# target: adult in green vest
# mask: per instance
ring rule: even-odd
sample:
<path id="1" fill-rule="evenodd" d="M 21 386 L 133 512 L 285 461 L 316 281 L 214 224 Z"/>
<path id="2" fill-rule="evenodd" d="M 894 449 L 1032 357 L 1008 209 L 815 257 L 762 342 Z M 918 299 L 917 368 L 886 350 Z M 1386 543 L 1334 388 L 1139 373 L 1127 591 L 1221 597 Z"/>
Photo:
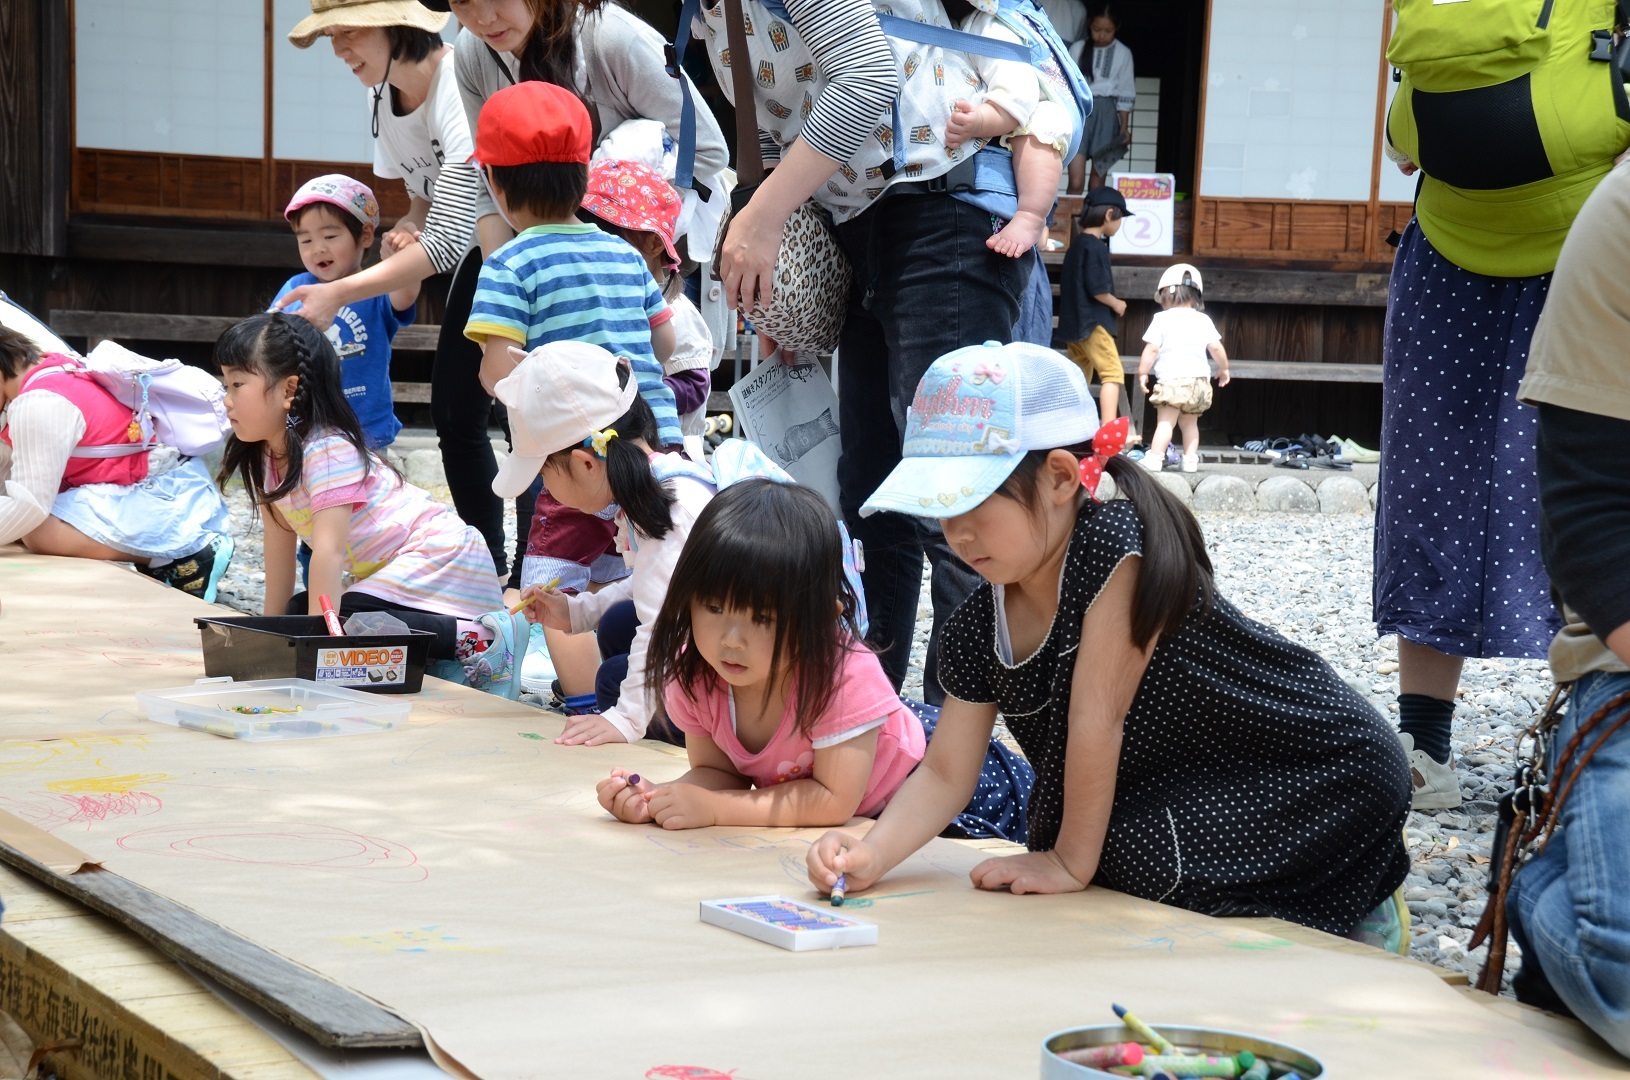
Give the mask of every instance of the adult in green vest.
<path id="1" fill-rule="evenodd" d="M 1391 277 L 1384 343 L 1382 464 L 1375 530 L 1373 607 L 1379 635 L 1398 635 L 1400 732 L 1412 764 L 1415 809 L 1443 809 L 1461 804 L 1459 780 L 1449 760 L 1451 719 L 1464 657 L 1541 658 L 1559 626 L 1540 554 L 1533 412 L 1518 405 L 1516 392 L 1561 245 L 1580 206 L 1630 142 L 1630 105 L 1606 33 L 1614 24 L 1614 0 L 1501 0 L 1476 4 L 1396 0 L 1397 25 L 1387 53 L 1400 82 L 1387 122 L 1388 155 L 1408 174 L 1420 173 L 1414 217 L 1401 239 Z"/>

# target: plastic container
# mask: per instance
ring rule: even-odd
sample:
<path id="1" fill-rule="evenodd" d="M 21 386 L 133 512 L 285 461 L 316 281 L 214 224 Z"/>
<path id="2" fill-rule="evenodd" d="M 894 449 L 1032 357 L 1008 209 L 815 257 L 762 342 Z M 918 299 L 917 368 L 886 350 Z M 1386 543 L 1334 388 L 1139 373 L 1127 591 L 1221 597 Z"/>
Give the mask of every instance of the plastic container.
<path id="1" fill-rule="evenodd" d="M 299 678 L 329 686 L 348 687 L 380 694 L 418 693 L 421 689 L 433 633 L 411 630 L 408 635 L 329 636 L 322 616 L 195 617 L 201 636 L 206 676 L 240 679 Z"/>
<path id="2" fill-rule="evenodd" d="M 411 709 L 410 703 L 384 701 L 378 697 L 342 687 L 323 685 L 304 679 L 279 679 L 239 682 L 229 678 L 205 678 L 189 686 L 136 692 L 135 698 L 149 720 L 225 737 L 253 741 L 277 741 L 370 733 L 393 729 L 406 722 Z M 299 710 L 295 712 L 246 712 L 253 709 Z"/>
<path id="3" fill-rule="evenodd" d="M 1291 1071 L 1306 1080 L 1327 1075 L 1322 1063 L 1301 1049 L 1245 1033 L 1188 1026 L 1156 1025 L 1151 1026 L 1181 1053 L 1206 1054 L 1217 1056 L 1230 1056 L 1246 1050 L 1269 1063 L 1272 1078 Z M 1049 1036 L 1043 1043 L 1041 1074 L 1043 1080 L 1080 1080 L 1084 1078 L 1113 1078 L 1121 1075 L 1074 1063 L 1058 1056 L 1059 1051 L 1141 1041 L 1131 1029 L 1117 1023 L 1062 1030 Z"/>

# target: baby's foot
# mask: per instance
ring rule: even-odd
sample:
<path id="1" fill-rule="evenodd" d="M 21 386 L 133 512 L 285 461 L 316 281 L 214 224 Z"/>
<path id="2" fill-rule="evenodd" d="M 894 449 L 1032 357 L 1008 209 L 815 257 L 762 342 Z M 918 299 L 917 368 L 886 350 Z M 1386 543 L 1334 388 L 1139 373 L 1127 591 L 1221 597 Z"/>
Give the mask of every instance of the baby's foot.
<path id="1" fill-rule="evenodd" d="M 1047 233 L 1045 219 L 1036 214 L 1019 210 L 1005 227 L 986 241 L 988 247 L 1011 258 L 1018 258 L 1029 253 Z"/>

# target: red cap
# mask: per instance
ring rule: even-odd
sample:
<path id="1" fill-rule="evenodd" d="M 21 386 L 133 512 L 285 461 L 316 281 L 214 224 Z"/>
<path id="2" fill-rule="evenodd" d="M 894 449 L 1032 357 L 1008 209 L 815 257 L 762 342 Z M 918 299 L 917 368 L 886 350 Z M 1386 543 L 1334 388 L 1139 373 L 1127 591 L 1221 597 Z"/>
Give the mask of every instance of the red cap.
<path id="1" fill-rule="evenodd" d="M 479 114 L 474 153 L 469 159 L 481 165 L 508 166 L 538 163 L 590 163 L 592 128 L 587 109 L 575 93 L 555 85 L 538 81 L 524 81 L 498 91 L 483 104 Z"/>

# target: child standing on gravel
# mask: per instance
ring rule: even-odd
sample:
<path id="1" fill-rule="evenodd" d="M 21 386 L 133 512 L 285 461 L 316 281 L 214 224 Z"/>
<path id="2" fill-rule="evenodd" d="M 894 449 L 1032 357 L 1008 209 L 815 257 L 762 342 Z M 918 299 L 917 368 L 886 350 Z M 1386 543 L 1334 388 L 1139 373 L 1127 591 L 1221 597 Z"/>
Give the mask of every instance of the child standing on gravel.
<path id="1" fill-rule="evenodd" d="M 1133 463 L 1117 456 L 1125 441 L 1125 418 L 1098 430 L 1086 382 L 1070 361 L 1051 351 L 1014 343 L 961 348 L 936 360 L 922 380 L 910 411 L 902 461 L 861 509 L 938 518 L 951 548 L 987 581 L 947 621 L 938 659 L 948 699 L 924 760 L 864 838 L 830 831 L 809 850 L 809 878 L 823 891 L 846 873 L 850 892 L 864 890 L 940 831 L 973 792 L 998 711 L 1035 770 L 1025 854 L 985 860 L 970 873 L 975 887 L 1025 893 L 1075 892 L 1094 884 L 1214 916 L 1272 916 L 1404 951 L 1409 937 L 1398 890 L 1410 866 L 1401 833 L 1410 798 L 1409 767 L 1393 729 L 1318 656 L 1247 617 L 1216 593 L 1200 527 L 1188 510 Z M 1102 472 L 1110 472 L 1122 497 L 1100 504 L 1094 495 Z"/>
<path id="2" fill-rule="evenodd" d="M 1156 297 L 1164 310 L 1156 314 L 1144 336 L 1145 346 L 1140 360 L 1139 377 L 1142 389 L 1157 408 L 1157 426 L 1142 464 L 1155 472 L 1162 468 L 1175 423 L 1181 429 L 1183 441 L 1182 472 L 1198 472 L 1199 418 L 1212 404 L 1211 371 L 1207 356 L 1217 362 L 1217 385 L 1224 388 L 1230 380 L 1227 355 L 1216 327 L 1204 311 L 1201 273 L 1192 265 L 1180 263 L 1166 269 L 1158 282 Z M 1153 394 L 1149 394 L 1149 376 L 1152 370 L 1158 382 Z"/>

